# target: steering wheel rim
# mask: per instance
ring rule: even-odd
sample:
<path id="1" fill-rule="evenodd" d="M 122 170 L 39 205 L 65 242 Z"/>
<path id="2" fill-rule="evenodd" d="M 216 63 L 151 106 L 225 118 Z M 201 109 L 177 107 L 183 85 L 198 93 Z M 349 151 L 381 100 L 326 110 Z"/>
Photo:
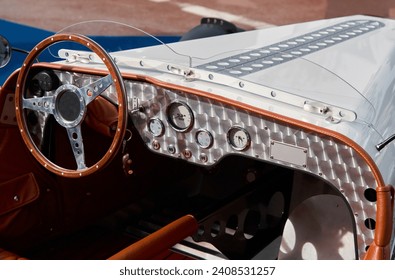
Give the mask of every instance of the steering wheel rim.
<path id="1" fill-rule="evenodd" d="M 18 125 L 22 138 L 30 152 L 41 165 L 48 170 L 60 176 L 64 177 L 77 178 L 86 176 L 101 170 L 114 158 L 121 146 L 125 133 L 127 125 L 127 103 L 126 92 L 121 74 L 118 68 L 111 57 L 103 48 L 90 38 L 79 34 L 56 34 L 45 39 L 34 47 L 25 60 L 19 72 L 15 95 L 15 101 L 16 117 Z M 80 130 L 80 126 L 84 119 L 88 104 L 101 94 L 105 89 L 99 93 L 92 96 L 93 88 L 97 89 L 100 85 L 91 86 L 80 88 L 71 88 L 66 85 L 66 89 L 59 87 L 52 99 L 48 101 L 49 105 L 37 107 L 37 103 L 29 99 L 25 99 L 24 96 L 26 89 L 28 74 L 36 58 L 46 49 L 51 45 L 64 41 L 68 41 L 81 44 L 95 53 L 105 65 L 109 71 L 109 75 L 99 80 L 108 87 L 112 84 L 115 87 L 118 99 L 118 121 L 113 140 L 107 151 L 101 159 L 91 166 L 87 167 L 83 158 L 83 162 L 77 158 L 78 148 L 73 148 L 82 144 L 82 135 Z M 55 118 L 67 130 L 77 165 L 77 169 L 68 169 L 57 165 L 47 158 L 34 143 L 28 128 L 24 109 L 28 109 L 48 112 L 52 110 Z M 64 121 L 59 121 L 59 112 L 55 105 L 61 102 L 61 95 L 65 95 L 66 92 L 72 99 L 76 100 L 75 95 L 79 98 L 80 104 L 77 106 L 84 105 L 80 112 L 81 116 L 76 117 L 74 122 L 69 123 L 67 118 L 60 118 Z M 84 157 L 84 149 L 82 145 L 82 154 Z M 42 98 L 42 103 L 47 102 Z"/>

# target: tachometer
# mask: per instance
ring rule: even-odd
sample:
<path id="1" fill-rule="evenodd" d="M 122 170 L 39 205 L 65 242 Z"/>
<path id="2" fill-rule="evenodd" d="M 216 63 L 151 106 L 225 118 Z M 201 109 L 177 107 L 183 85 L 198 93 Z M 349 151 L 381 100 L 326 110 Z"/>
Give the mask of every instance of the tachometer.
<path id="1" fill-rule="evenodd" d="M 193 125 L 194 120 L 194 116 L 192 111 L 190 107 L 186 104 L 182 102 L 172 102 L 167 108 L 167 115 L 168 121 L 172 128 L 178 131 L 182 132 L 186 131 L 192 127 Z"/>

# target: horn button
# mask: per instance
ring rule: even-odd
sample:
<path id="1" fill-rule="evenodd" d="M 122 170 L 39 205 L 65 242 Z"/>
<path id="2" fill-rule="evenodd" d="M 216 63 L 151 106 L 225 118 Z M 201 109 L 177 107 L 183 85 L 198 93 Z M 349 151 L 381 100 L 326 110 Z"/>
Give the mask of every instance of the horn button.
<path id="1" fill-rule="evenodd" d="M 80 89 L 72 85 L 64 85 L 59 87 L 55 94 L 55 110 L 54 114 L 55 118 L 59 124 L 66 128 L 70 127 L 74 127 L 81 123 L 86 111 L 85 106 L 85 101 L 82 95 Z"/>

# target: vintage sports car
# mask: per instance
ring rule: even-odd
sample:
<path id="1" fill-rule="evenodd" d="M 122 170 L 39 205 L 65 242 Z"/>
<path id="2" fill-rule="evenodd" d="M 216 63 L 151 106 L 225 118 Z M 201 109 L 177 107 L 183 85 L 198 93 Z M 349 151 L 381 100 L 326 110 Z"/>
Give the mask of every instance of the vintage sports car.
<path id="1" fill-rule="evenodd" d="M 177 42 L 167 44 L 135 27 L 112 22 L 94 21 L 73 25 L 45 38 L 29 51 L 0 88 L 0 257 L 4 259 L 358 259 L 394 259 L 393 205 L 395 174 L 395 123 L 392 118 L 395 105 L 395 20 L 365 16 L 353 16 L 243 32 L 219 19 L 205 19 L 199 28 L 208 32 L 217 27 L 230 34 L 207 37 L 196 29 Z M 124 49 L 110 36 L 100 37 L 104 44 L 80 33 L 82 27 L 94 33 L 100 29 L 110 35 L 117 29 L 123 30 L 123 41 L 131 42 L 129 35 L 138 33 L 154 41 L 149 46 Z M 0 65 L 5 66 L 19 50 L 2 37 L 0 41 Z"/>

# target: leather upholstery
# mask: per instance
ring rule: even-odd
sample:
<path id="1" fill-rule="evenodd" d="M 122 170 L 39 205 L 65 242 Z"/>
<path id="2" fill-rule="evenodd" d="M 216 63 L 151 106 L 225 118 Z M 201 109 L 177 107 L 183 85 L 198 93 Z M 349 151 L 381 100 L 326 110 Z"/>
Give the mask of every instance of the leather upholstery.
<path id="1" fill-rule="evenodd" d="M 381 204 L 377 206 L 378 210 L 376 216 L 376 225 L 374 241 L 373 241 L 363 259 L 385 260 L 390 258 L 390 243 L 391 239 L 392 229 L 394 198 L 394 188 L 391 186 L 386 186 L 384 187 L 378 187 L 376 191 L 377 191 L 377 204 Z"/>
<path id="2" fill-rule="evenodd" d="M 158 255 L 169 249 L 173 246 L 187 237 L 192 235 L 198 230 L 198 223 L 194 217 L 190 215 L 186 215 L 160 229 L 126 248 L 109 258 L 109 260 L 125 260 L 152 259 Z"/>
<path id="3" fill-rule="evenodd" d="M 115 130 L 117 126 L 118 112 L 116 107 L 102 97 L 99 97 L 90 103 L 89 108 L 85 121 L 89 126 L 97 131 L 102 134 L 111 137 L 113 137 Z"/>
<path id="4" fill-rule="evenodd" d="M 28 174 L 20 176 L 16 178 L 3 183 L 0 183 L 1 197 L 2 200 L 0 206 L 0 216 L 24 206 L 37 199 L 39 195 L 39 189 L 36 181 L 32 173 L 28 173 Z"/>

